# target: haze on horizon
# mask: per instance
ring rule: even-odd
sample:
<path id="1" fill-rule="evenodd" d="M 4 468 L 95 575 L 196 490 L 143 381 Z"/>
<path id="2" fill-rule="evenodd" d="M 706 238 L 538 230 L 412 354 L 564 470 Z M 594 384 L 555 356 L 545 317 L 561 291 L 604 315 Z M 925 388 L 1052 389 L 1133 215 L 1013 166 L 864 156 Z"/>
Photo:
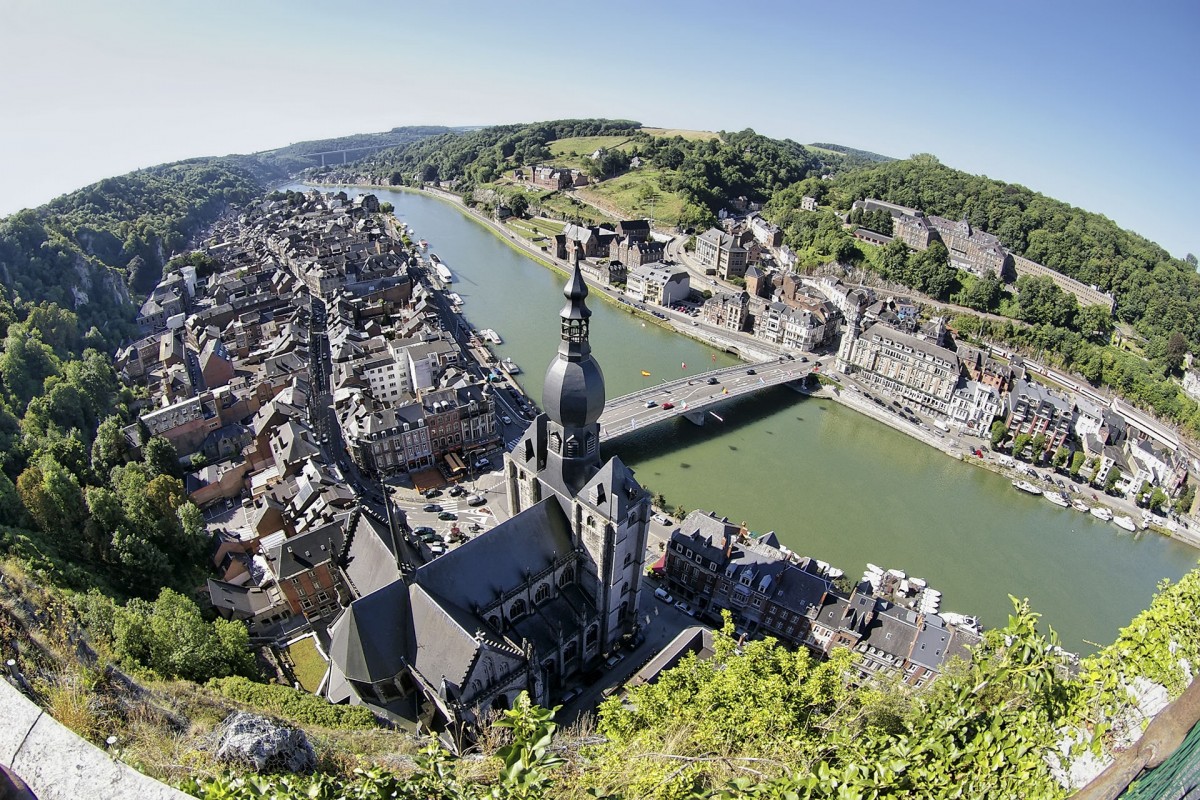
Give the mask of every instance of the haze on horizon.
<path id="1" fill-rule="evenodd" d="M 0 36 L 1 149 L 6 156 L 0 183 L 0 215 L 36 205 L 102 178 L 182 158 L 270 149 L 298 141 L 413 125 L 482 125 L 578 117 L 630 118 L 652 126 L 709 130 L 753 128 L 764 135 L 804 142 L 832 142 L 900 157 L 924 151 L 957 168 L 1018 184 L 1109 217 L 1181 256 L 1199 251 L 1200 97 L 1199 5 L 1176 0 L 1139 8 L 1104 0 L 1079 8 L 1020 0 L 997 7 L 936 1 L 916 7 L 873 6 L 857 9 L 778 2 L 585 2 L 565 8 L 548 0 L 509 5 L 463 0 L 449 13 L 439 4 L 401 3 L 364 14 L 318 2 L 181 4 L 126 0 L 99 4 L 78 0 L 0 0 L 7 14 Z"/>

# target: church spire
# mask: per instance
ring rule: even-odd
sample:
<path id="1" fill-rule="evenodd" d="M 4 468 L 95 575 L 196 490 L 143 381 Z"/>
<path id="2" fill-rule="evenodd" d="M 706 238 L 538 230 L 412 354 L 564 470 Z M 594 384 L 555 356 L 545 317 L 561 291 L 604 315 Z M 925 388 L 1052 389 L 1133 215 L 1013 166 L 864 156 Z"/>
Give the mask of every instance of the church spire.
<path id="1" fill-rule="evenodd" d="M 572 274 L 565 287 L 563 293 L 567 300 L 560 313 L 561 323 L 561 340 L 558 353 L 565 355 L 572 360 L 577 360 L 590 353 L 589 332 L 589 320 L 591 313 L 584 302 L 589 290 L 582 275 L 577 261 Z"/>
<path id="2" fill-rule="evenodd" d="M 551 424 L 550 439 L 550 460 L 559 464 L 564 485 L 577 491 L 599 465 L 599 419 L 604 408 L 605 390 L 603 374 L 591 351 L 589 339 L 589 321 L 591 314 L 585 302 L 588 289 L 577 263 L 563 291 L 567 301 L 560 313 L 561 330 L 559 347 L 547 370 L 543 390 L 543 406 Z"/>

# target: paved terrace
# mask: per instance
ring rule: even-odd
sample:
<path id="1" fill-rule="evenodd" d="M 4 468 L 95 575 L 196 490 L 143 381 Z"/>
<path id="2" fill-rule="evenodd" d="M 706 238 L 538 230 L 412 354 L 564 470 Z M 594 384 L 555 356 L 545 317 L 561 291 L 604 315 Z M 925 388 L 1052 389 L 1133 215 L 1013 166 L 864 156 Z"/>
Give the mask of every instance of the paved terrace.
<path id="1" fill-rule="evenodd" d="M 786 359 L 782 361 L 739 365 L 688 376 L 672 381 L 661 381 L 636 392 L 607 401 L 600 420 L 602 441 L 611 440 L 635 430 L 681 415 L 701 425 L 710 409 L 726 401 L 786 383 L 804 380 L 812 370 L 815 364 Z M 647 402 L 654 402 L 655 406 L 647 408 Z M 664 403 L 670 403 L 672 408 L 665 408 Z M 710 377 L 717 382 L 710 384 Z"/>

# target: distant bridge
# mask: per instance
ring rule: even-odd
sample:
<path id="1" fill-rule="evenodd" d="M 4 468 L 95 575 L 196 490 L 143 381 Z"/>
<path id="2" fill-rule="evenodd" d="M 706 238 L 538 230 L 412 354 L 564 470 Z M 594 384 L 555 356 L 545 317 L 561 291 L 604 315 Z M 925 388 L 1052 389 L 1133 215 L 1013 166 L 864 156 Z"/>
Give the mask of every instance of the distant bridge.
<path id="1" fill-rule="evenodd" d="M 783 384 L 802 381 L 813 371 L 815 364 L 786 359 L 771 362 L 739 365 L 687 376 L 671 381 L 661 381 L 644 389 L 607 401 L 600 422 L 602 440 L 610 440 L 682 414 L 695 424 L 702 424 L 710 409 L 723 402 Z"/>

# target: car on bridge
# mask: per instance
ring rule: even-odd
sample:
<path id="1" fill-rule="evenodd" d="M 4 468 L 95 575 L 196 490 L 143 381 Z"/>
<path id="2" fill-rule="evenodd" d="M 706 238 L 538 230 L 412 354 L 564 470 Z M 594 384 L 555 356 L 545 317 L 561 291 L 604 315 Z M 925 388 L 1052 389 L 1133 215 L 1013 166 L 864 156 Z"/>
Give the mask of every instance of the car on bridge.
<path id="1" fill-rule="evenodd" d="M 755 375 L 757 374 L 755 369 L 751 368 L 747 370 L 746 374 L 749 375 Z"/>
<path id="2" fill-rule="evenodd" d="M 657 405 L 656 401 L 652 400 L 647 400 L 645 404 L 646 409 L 647 408 L 653 408 L 657 406 Z"/>
<path id="3" fill-rule="evenodd" d="M 714 385 L 718 383 L 717 377 L 711 376 L 707 379 L 707 384 L 710 385 Z"/>
<path id="4" fill-rule="evenodd" d="M 676 406 L 671 402 L 667 401 L 662 404 L 661 408 L 664 410 L 671 410 Z"/>

